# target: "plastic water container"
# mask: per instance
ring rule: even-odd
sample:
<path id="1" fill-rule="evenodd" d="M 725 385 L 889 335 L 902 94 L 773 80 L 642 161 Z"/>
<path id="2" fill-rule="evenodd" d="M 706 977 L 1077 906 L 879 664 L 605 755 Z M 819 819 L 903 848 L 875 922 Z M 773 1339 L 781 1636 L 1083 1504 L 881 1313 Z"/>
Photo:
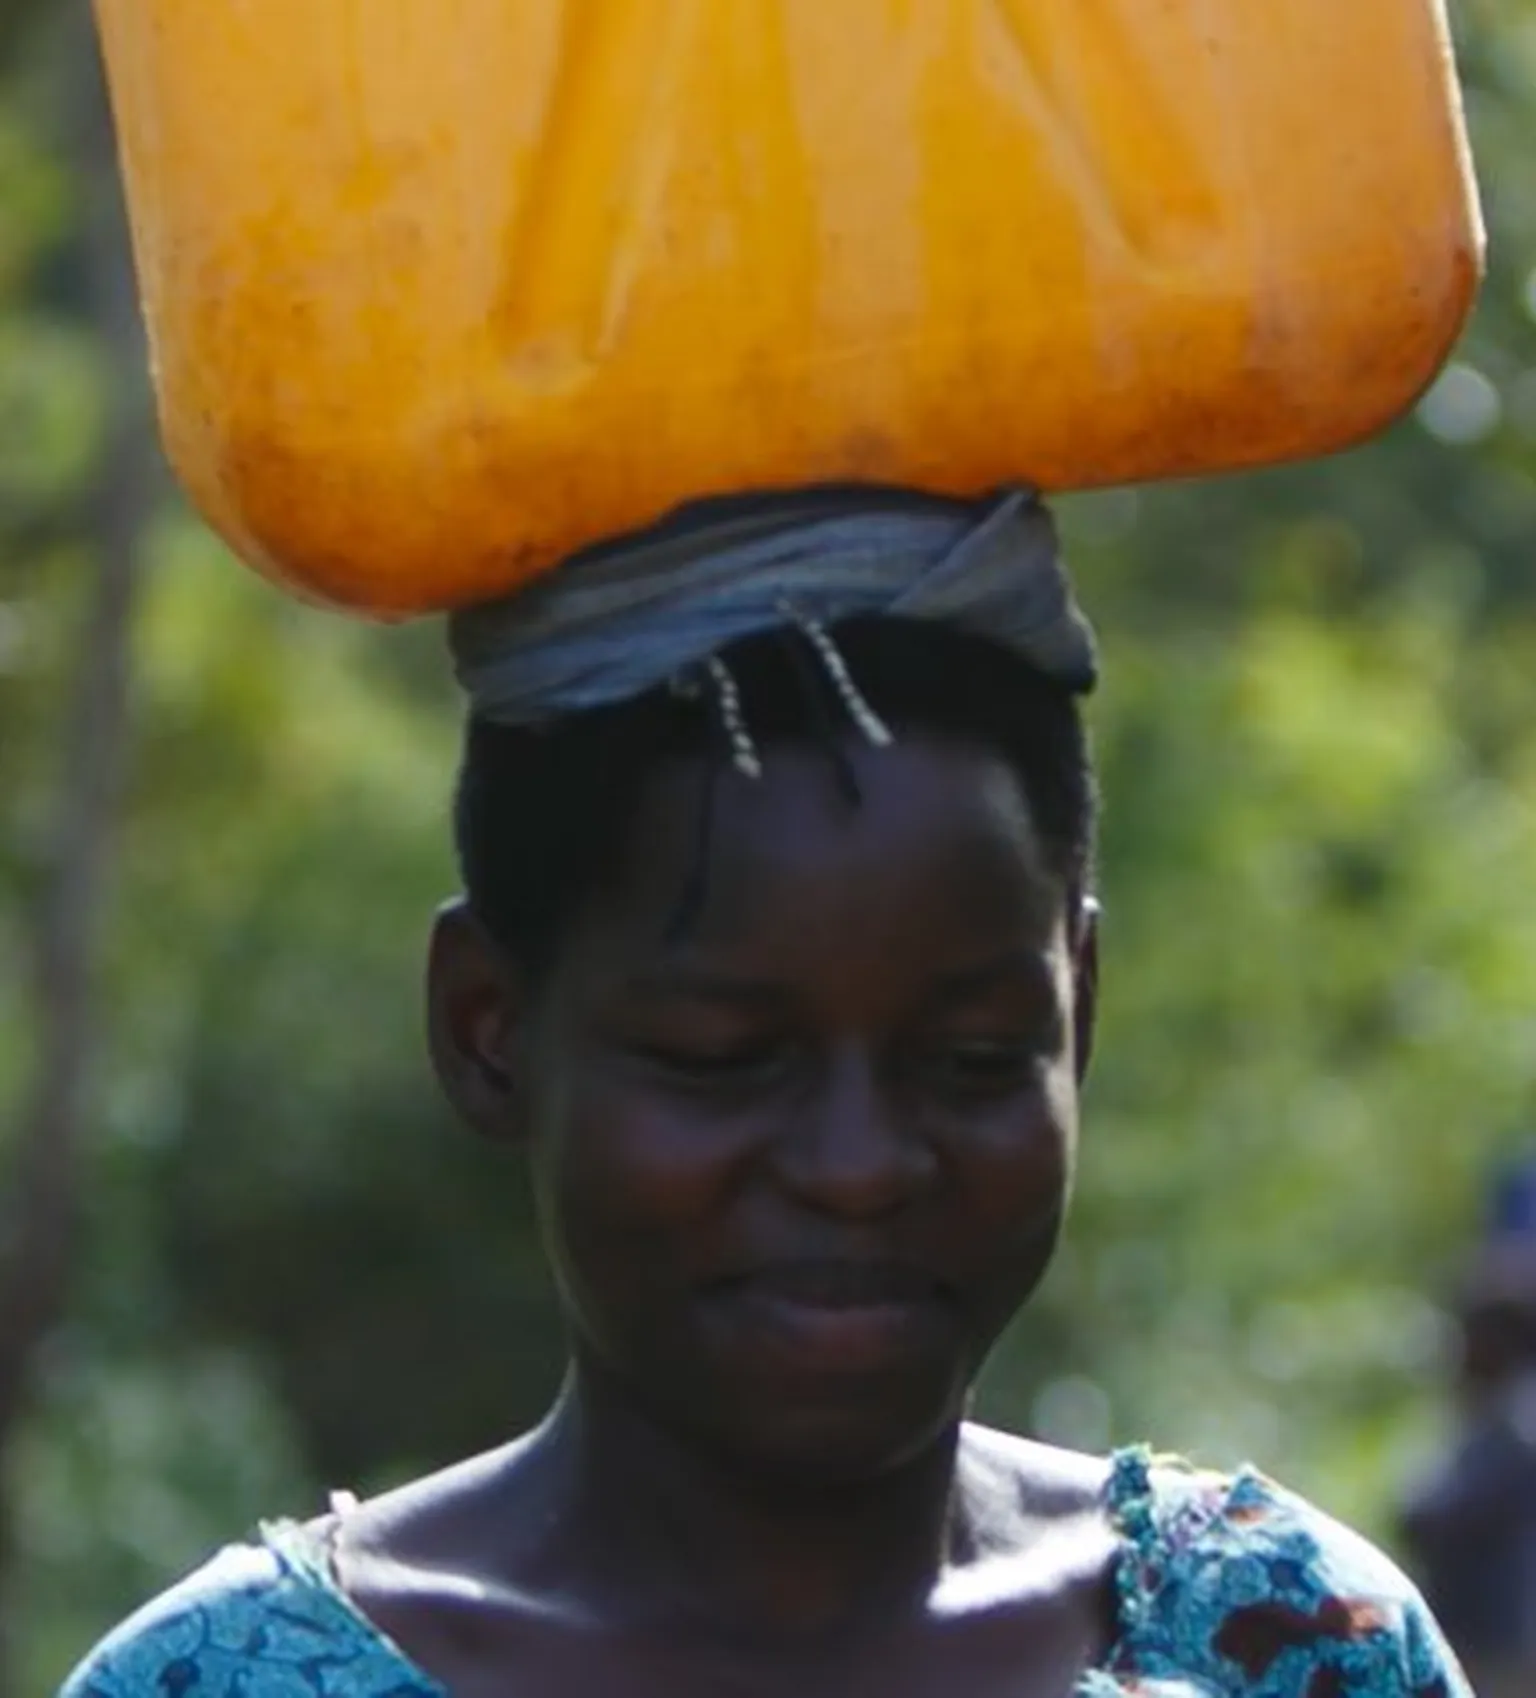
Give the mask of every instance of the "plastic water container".
<path id="1" fill-rule="evenodd" d="M 1435 372 L 1467 314 L 1481 265 L 1481 235 L 1441 0 L 98 0 L 164 436 L 189 495 L 243 558 L 306 595 L 389 617 L 504 593 L 578 548 L 709 492 L 858 480 L 965 493 L 1021 478 L 1051 490 L 1193 474 L 1323 453 L 1372 433 L 1408 405 Z"/>

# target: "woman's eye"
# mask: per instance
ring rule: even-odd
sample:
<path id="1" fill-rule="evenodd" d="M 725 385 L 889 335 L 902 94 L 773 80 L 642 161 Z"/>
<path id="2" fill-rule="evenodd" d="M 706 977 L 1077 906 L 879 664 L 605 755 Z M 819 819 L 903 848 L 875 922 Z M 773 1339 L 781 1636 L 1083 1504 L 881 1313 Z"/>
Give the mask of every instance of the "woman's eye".
<path id="1" fill-rule="evenodd" d="M 770 1073 L 781 1061 L 783 1052 L 779 1045 L 752 1043 L 726 1046 L 695 1047 L 651 1044 L 640 1046 L 638 1053 L 653 1066 L 682 1080 L 698 1083 L 732 1083 L 752 1080 Z"/>
<path id="2" fill-rule="evenodd" d="M 1037 1061 L 1037 1047 L 1024 1040 L 1003 1039 L 957 1041 L 937 1046 L 928 1055 L 926 1069 L 942 1087 L 985 1094 L 1015 1089 L 1033 1076 Z"/>

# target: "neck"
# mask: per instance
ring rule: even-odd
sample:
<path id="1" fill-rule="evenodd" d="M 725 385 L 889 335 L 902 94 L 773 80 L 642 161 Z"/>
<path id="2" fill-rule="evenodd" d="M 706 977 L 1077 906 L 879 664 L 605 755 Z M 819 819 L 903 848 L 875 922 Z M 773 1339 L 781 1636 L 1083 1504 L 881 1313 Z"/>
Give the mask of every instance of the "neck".
<path id="1" fill-rule="evenodd" d="M 874 1479 L 802 1486 L 711 1454 L 657 1422 L 596 1372 L 573 1371 L 541 1436 L 554 1498 L 548 1525 L 558 1529 L 548 1556 L 562 1570 L 582 1569 L 584 1582 L 611 1593 L 659 1624 L 706 1623 L 738 1640 L 825 1642 L 923 1602 L 946 1567 L 974 1546 L 976 1530 L 961 1476 L 958 1420 L 919 1455 Z"/>

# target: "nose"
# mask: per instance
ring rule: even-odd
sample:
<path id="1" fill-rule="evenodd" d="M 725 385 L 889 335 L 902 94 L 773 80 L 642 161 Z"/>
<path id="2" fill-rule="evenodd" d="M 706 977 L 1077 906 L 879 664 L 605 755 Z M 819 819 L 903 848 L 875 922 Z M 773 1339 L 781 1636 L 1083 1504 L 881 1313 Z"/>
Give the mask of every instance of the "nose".
<path id="1" fill-rule="evenodd" d="M 853 1051 L 830 1060 L 816 1091 L 774 1143 L 780 1180 L 801 1202 L 820 1212 L 856 1220 L 874 1220 L 897 1211 L 930 1180 L 936 1164 L 935 1152 L 916 1126 L 907 1125 L 892 1092 L 867 1054 Z"/>

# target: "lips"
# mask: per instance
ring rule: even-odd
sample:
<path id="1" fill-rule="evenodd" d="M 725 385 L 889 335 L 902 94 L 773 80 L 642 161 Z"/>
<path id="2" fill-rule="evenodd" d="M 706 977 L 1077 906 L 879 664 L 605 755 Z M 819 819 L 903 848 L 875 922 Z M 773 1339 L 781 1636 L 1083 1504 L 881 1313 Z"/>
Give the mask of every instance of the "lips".
<path id="1" fill-rule="evenodd" d="M 938 1301 L 945 1293 L 942 1284 L 920 1268 L 902 1262 L 844 1259 L 810 1259 L 768 1263 L 725 1283 L 743 1293 L 816 1309 L 841 1310 L 898 1306 Z"/>
<path id="2" fill-rule="evenodd" d="M 898 1373 L 946 1348 L 954 1320 L 943 1284 L 911 1264 L 856 1260 L 798 1260 L 766 1264 L 715 1286 L 708 1308 L 721 1326 L 732 1350 L 744 1350 L 758 1369 L 795 1376 L 808 1373 L 819 1383 L 846 1382 L 849 1375 Z"/>

